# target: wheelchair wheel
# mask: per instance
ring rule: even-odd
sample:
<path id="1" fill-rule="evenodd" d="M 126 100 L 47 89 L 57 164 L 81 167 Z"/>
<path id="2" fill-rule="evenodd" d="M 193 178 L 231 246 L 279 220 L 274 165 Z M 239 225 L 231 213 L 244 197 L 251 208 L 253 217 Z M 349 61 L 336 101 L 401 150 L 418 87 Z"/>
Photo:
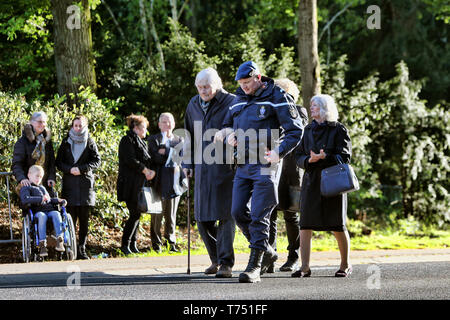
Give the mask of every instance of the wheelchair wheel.
<path id="1" fill-rule="evenodd" d="M 22 248 L 23 260 L 25 263 L 29 263 L 31 259 L 32 249 L 32 244 L 30 232 L 30 220 L 28 215 L 27 215 L 23 217 L 22 234 Z"/>
<path id="2" fill-rule="evenodd" d="M 75 229 L 71 215 L 67 212 L 67 235 L 66 252 L 65 250 L 67 260 L 75 260 L 77 256 L 77 251 L 76 238 Z"/>

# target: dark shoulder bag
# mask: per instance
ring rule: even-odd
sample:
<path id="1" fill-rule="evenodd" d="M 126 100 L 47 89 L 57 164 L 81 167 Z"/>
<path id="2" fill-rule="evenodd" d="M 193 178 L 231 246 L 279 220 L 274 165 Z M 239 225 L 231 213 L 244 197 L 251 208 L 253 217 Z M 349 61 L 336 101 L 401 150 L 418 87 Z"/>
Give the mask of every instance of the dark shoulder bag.
<path id="1" fill-rule="evenodd" d="M 342 159 L 340 155 L 336 155 L 335 157 L 338 164 L 327 168 L 323 169 L 321 173 L 321 183 L 320 187 L 321 191 L 321 195 L 325 197 L 331 197 L 350 192 L 354 191 L 359 190 L 359 183 L 357 178 L 351 165 L 343 163 Z"/>

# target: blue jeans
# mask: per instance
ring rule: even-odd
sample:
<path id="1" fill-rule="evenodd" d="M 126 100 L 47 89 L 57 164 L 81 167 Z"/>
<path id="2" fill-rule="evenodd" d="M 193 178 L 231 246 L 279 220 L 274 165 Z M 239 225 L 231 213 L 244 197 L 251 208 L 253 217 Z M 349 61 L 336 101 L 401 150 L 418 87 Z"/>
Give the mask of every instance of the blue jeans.
<path id="1" fill-rule="evenodd" d="M 57 211 L 50 211 L 48 212 L 37 212 L 35 215 L 38 221 L 38 234 L 39 242 L 42 241 L 46 240 L 46 226 L 48 218 L 49 216 L 52 220 L 55 232 L 57 237 L 61 235 L 62 235 L 61 227 L 62 221 L 60 213 Z"/>

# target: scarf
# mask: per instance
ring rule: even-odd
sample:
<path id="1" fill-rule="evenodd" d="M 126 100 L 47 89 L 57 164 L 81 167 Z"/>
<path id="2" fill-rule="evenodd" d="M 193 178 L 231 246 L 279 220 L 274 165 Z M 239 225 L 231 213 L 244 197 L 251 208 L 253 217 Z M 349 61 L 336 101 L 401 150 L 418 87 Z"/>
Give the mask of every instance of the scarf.
<path id="1" fill-rule="evenodd" d="M 73 128 L 70 129 L 69 134 L 68 142 L 71 146 L 71 150 L 74 160 L 74 164 L 78 161 L 81 156 L 87 145 L 88 135 L 88 127 L 86 126 L 79 132 L 78 133 L 73 130 Z"/>
<path id="2" fill-rule="evenodd" d="M 128 133 L 131 137 L 133 141 L 133 142 L 136 146 L 141 152 L 143 157 L 143 159 L 142 159 L 145 165 L 147 165 L 150 163 L 151 159 L 151 157 L 148 151 L 147 143 L 143 140 L 132 130 L 128 131 Z M 139 159 L 137 160 L 142 160 L 140 159 Z"/>
<path id="3" fill-rule="evenodd" d="M 202 99 L 201 98 L 199 95 L 199 103 L 204 113 L 206 114 L 210 105 L 211 100 L 207 102 Z"/>
<path id="4" fill-rule="evenodd" d="M 45 150 L 46 140 L 42 132 L 41 134 L 37 135 L 35 139 L 36 139 L 36 145 L 31 155 L 32 159 L 36 160 L 35 161 L 35 165 L 38 165 L 44 167 L 45 159 Z"/>

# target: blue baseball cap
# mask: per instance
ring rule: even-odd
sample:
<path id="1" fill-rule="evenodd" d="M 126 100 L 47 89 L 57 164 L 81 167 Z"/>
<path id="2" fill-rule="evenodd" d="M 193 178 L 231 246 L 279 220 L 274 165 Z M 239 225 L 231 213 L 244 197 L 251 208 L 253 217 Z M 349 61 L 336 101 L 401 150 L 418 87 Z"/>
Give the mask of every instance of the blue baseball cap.
<path id="1" fill-rule="evenodd" d="M 235 80 L 237 81 L 244 78 L 247 78 L 254 75 L 259 75 L 260 73 L 259 69 L 255 62 L 251 61 L 247 61 L 240 65 L 236 74 Z"/>

